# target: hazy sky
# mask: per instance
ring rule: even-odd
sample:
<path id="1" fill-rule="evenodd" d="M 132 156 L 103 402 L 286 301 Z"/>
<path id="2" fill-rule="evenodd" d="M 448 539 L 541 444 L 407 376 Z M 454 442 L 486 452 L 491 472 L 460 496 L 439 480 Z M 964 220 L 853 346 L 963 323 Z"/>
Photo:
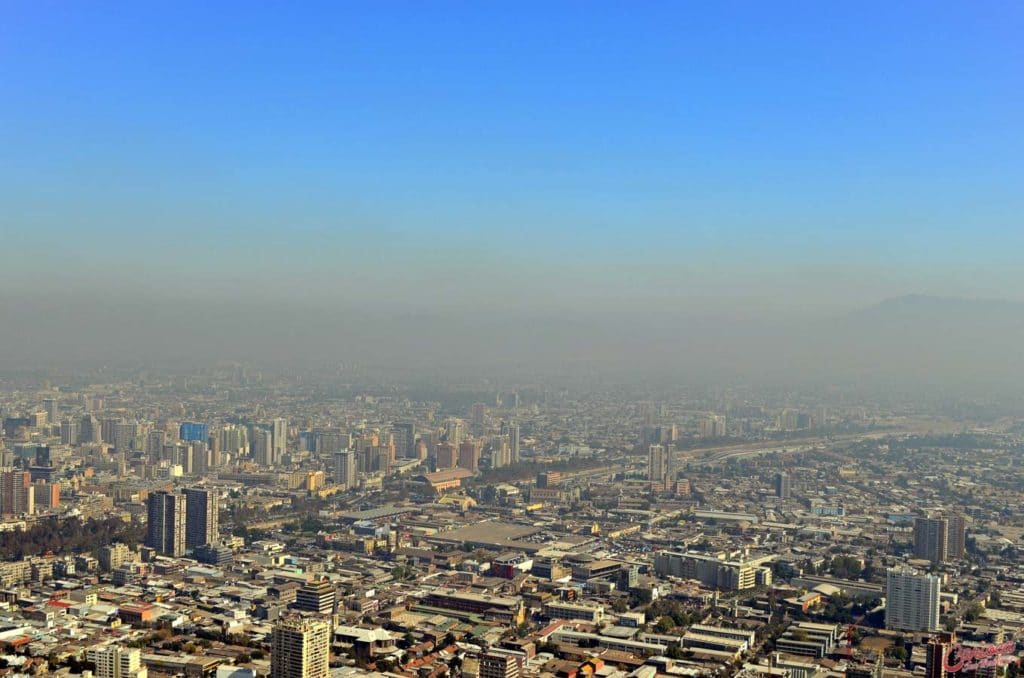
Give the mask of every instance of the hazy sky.
<path id="1" fill-rule="evenodd" d="M 0 41 L 0 294 L 25 298 L 67 291 L 129 297 L 291 301 L 402 310 L 504 307 L 547 310 L 664 307 L 744 313 L 856 307 L 906 292 L 1024 298 L 1024 4 L 1017 2 L 323 2 L 25 2 L 3 3 Z"/>

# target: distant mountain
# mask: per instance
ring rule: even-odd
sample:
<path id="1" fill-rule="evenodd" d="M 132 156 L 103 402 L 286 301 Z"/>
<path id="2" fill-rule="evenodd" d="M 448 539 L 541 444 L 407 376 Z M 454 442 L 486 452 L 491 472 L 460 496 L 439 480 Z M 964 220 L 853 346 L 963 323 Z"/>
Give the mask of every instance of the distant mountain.
<path id="1" fill-rule="evenodd" d="M 855 313 L 854 316 L 883 318 L 887 317 L 907 317 L 920 318 L 927 317 L 951 319 L 962 319 L 968 316 L 978 316 L 988 314 L 995 314 L 1003 318 L 1018 316 L 1024 317 L 1024 303 L 1002 299 L 980 299 L 944 297 L 916 294 L 912 294 L 888 299 Z"/>

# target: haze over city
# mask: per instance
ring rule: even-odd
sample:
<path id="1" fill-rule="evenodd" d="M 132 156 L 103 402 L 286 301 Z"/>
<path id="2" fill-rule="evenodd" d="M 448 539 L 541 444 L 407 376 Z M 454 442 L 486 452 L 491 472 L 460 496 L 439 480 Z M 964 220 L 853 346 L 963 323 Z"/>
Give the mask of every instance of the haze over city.
<path id="1" fill-rule="evenodd" d="M 64 3 L 15 3 L 6 8 L 0 50 L 5 77 L 0 112 L 0 299 L 4 316 L 1 361 L 153 359 L 230 359 L 233 353 L 267 362 L 354 360 L 415 366 L 436 360 L 552 364 L 574 360 L 609 366 L 751 368 L 813 333 L 817 345 L 837 343 L 820 328 L 904 294 L 1023 302 L 1021 269 L 1024 162 L 1021 9 L 1014 3 L 859 3 L 851 6 L 652 3 L 641 9 L 608 3 L 443 4 L 426 13 L 406 3 L 258 7 L 237 3 L 89 7 Z M 973 365 L 1003 362 L 1021 336 L 1013 322 L 994 352 L 948 349 Z M 908 344 L 930 335 L 931 326 L 908 329 Z M 896 343 L 877 348 L 888 361 L 906 349 Z M 836 346 L 835 361 L 846 364 L 854 348 Z"/>

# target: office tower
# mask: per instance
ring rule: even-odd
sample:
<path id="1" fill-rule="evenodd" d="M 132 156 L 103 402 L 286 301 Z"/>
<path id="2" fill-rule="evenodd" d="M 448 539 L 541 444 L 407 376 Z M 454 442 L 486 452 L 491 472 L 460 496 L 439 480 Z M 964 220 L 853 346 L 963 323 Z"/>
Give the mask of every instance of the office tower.
<path id="1" fill-rule="evenodd" d="M 209 436 L 209 424 L 192 422 L 182 422 L 179 427 L 179 436 L 181 440 L 186 442 L 197 441 L 208 442 Z"/>
<path id="2" fill-rule="evenodd" d="M 49 398 L 43 400 L 43 410 L 47 413 L 48 421 L 51 423 L 58 423 L 58 404 L 56 399 Z"/>
<path id="3" fill-rule="evenodd" d="M 222 454 L 230 454 L 234 459 L 244 453 L 249 444 L 249 438 L 247 430 L 243 427 L 230 424 L 225 426 L 216 434 L 220 441 L 220 449 Z"/>
<path id="4" fill-rule="evenodd" d="M 470 413 L 470 420 L 471 426 L 475 434 L 479 435 L 484 430 L 487 409 L 485 403 L 474 403 L 471 408 Z"/>
<path id="5" fill-rule="evenodd" d="M 357 478 L 357 472 L 356 453 L 353 451 L 346 450 L 335 452 L 333 456 L 334 465 L 333 472 L 333 479 L 335 484 L 340 485 L 346 489 L 350 489 L 356 486 Z"/>
<path id="6" fill-rule="evenodd" d="M 504 436 L 500 436 L 491 441 L 490 462 L 490 468 L 500 468 L 508 466 L 511 462 L 511 453 L 508 441 Z"/>
<path id="7" fill-rule="evenodd" d="M 100 548 L 98 556 L 99 566 L 103 572 L 111 572 L 125 563 L 130 562 L 132 558 L 132 552 L 126 544 L 122 543 L 114 543 Z"/>
<path id="8" fill-rule="evenodd" d="M 34 512 L 33 497 L 31 490 L 31 475 L 29 471 L 0 471 L 0 512 L 4 515 L 20 515 Z"/>
<path id="9" fill-rule="evenodd" d="M 271 465 L 275 465 L 280 464 L 287 449 L 287 441 L 288 427 L 287 420 L 283 418 L 274 418 L 271 423 L 273 458 Z"/>
<path id="10" fill-rule="evenodd" d="M 294 616 L 282 619 L 275 626 L 272 633 L 270 678 L 328 678 L 329 674 L 330 625 L 325 621 Z"/>
<path id="11" fill-rule="evenodd" d="M 949 653 L 952 647 L 956 642 L 956 637 L 954 633 L 940 633 L 929 639 L 925 647 L 926 653 L 926 659 L 925 678 L 946 678 L 947 673 L 945 669 Z"/>
<path id="12" fill-rule="evenodd" d="M 888 569 L 886 577 L 886 593 L 885 620 L 886 628 L 901 631 L 936 631 L 939 627 L 939 618 L 941 587 L 939 576 L 920 574 L 910 569 Z"/>
<path id="13" fill-rule="evenodd" d="M 80 421 L 78 442 L 82 444 L 93 444 L 101 442 L 101 426 L 98 419 L 94 416 L 90 414 L 85 414 Z"/>
<path id="14" fill-rule="evenodd" d="M 205 476 L 208 472 L 211 466 L 210 457 L 210 450 L 205 442 L 194 441 L 188 444 L 188 452 L 190 465 L 185 472 L 190 475 Z"/>
<path id="15" fill-rule="evenodd" d="M 199 487 L 185 489 L 184 494 L 186 502 L 186 548 L 190 550 L 203 545 L 215 543 L 219 537 L 219 495 L 213 490 Z"/>
<path id="16" fill-rule="evenodd" d="M 382 473 L 386 475 L 390 473 L 392 464 L 394 457 L 394 448 L 390 441 L 388 445 L 380 445 L 370 448 L 373 459 L 372 466 L 374 471 Z"/>
<path id="17" fill-rule="evenodd" d="M 396 455 L 406 458 L 416 458 L 416 431 L 415 424 L 411 422 L 395 422 L 392 426 Z"/>
<path id="18" fill-rule="evenodd" d="M 165 555 L 176 557 L 184 555 L 186 547 L 186 500 L 183 495 L 164 491 L 151 493 L 148 499 L 148 521 L 146 545 Z"/>
<path id="19" fill-rule="evenodd" d="M 948 522 L 947 539 L 946 537 L 947 556 L 949 560 L 956 560 L 961 559 L 965 556 L 966 538 L 966 520 L 964 515 L 959 513 L 952 513 L 946 516 Z"/>
<path id="20" fill-rule="evenodd" d="M 427 459 L 429 455 L 429 449 L 427 443 L 421 440 L 416 442 L 414 449 L 414 454 L 413 458 L 417 459 L 422 461 Z"/>
<path id="21" fill-rule="evenodd" d="M 336 598 L 335 588 L 327 579 L 306 583 L 297 592 L 294 607 L 299 610 L 318 613 L 323 615 L 332 614 Z"/>
<path id="22" fill-rule="evenodd" d="M 915 557 L 929 560 L 934 563 L 944 562 L 948 559 L 947 538 L 949 527 L 948 520 L 944 518 L 916 517 L 914 521 L 914 553 Z"/>
<path id="23" fill-rule="evenodd" d="M 113 424 L 112 438 L 111 442 L 115 452 L 130 452 L 136 447 L 135 443 L 137 434 L 138 426 L 137 422 L 117 422 Z"/>
<path id="24" fill-rule="evenodd" d="M 463 421 L 456 418 L 448 418 L 444 424 L 445 440 L 457 448 L 461 443 L 465 436 L 465 425 Z"/>
<path id="25" fill-rule="evenodd" d="M 40 445 L 36 447 L 35 456 L 35 465 L 38 466 L 48 467 L 52 466 L 51 448 L 47 445 Z"/>
<path id="26" fill-rule="evenodd" d="M 436 470 L 450 469 L 456 467 L 457 455 L 456 446 L 450 442 L 443 442 L 438 444 L 435 465 Z"/>
<path id="27" fill-rule="evenodd" d="M 350 433 L 344 433 L 339 429 L 321 429 L 312 432 L 312 444 L 309 450 L 319 455 L 330 455 L 338 451 L 350 449 L 352 441 Z"/>
<path id="28" fill-rule="evenodd" d="M 77 444 L 79 442 L 80 430 L 80 420 L 75 418 L 65 418 L 60 425 L 60 434 L 62 444 L 67 445 Z"/>
<path id="29" fill-rule="evenodd" d="M 251 442 L 252 450 L 252 457 L 257 464 L 268 467 L 274 465 L 274 460 L 273 437 L 272 432 L 261 428 L 255 428 L 252 432 L 252 438 Z"/>
<path id="30" fill-rule="evenodd" d="M 166 443 L 166 435 L 164 431 L 158 429 L 150 430 L 146 437 L 145 450 L 149 463 L 156 463 L 160 461 L 163 452 L 163 448 Z"/>
<path id="31" fill-rule="evenodd" d="M 480 444 L 475 441 L 467 440 L 460 444 L 458 452 L 458 467 L 473 471 L 477 471 L 479 467 L 480 449 Z"/>
<path id="32" fill-rule="evenodd" d="M 547 472 L 542 472 L 537 475 L 536 486 L 541 489 L 547 489 L 556 488 L 561 485 L 561 481 L 562 473 L 558 471 L 545 471 Z"/>
<path id="33" fill-rule="evenodd" d="M 479 678 L 519 678 L 520 674 L 519 664 L 515 656 L 489 652 L 480 656 L 479 665 Z"/>
<path id="34" fill-rule="evenodd" d="M 519 424 L 514 420 L 509 422 L 508 427 L 509 450 L 510 456 L 510 463 L 513 464 L 519 463 L 520 459 L 520 431 Z"/>
<path id="35" fill-rule="evenodd" d="M 782 499 L 789 499 L 791 496 L 791 480 L 789 475 L 784 472 L 780 472 L 775 475 L 774 483 L 775 497 Z"/>
<path id="36" fill-rule="evenodd" d="M 674 475 L 672 452 L 671 448 L 661 445 L 649 445 L 648 474 L 648 480 L 653 483 L 657 483 L 662 484 L 671 482 L 675 480 Z"/>
<path id="37" fill-rule="evenodd" d="M 726 421 L 724 416 L 716 415 L 710 415 L 700 420 L 699 427 L 699 433 L 701 438 L 708 439 L 714 439 L 726 436 Z"/>
<path id="38" fill-rule="evenodd" d="M 86 654 L 86 659 L 95 665 L 94 678 L 147 678 L 148 670 L 141 662 L 141 649 L 125 647 L 112 644 L 93 649 L 89 649 Z"/>
<path id="39" fill-rule="evenodd" d="M 56 509 L 60 507 L 60 493 L 61 485 L 58 483 L 53 483 L 46 480 L 38 480 L 33 482 L 31 489 L 31 502 L 34 506 L 34 511 L 41 511 L 45 510 Z"/>

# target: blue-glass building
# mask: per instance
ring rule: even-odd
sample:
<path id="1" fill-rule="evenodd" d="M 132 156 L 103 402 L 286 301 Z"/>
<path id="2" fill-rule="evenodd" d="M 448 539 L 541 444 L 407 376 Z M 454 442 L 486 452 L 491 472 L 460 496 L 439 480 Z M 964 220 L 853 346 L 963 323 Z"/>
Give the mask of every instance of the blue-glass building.
<path id="1" fill-rule="evenodd" d="M 209 427 L 207 423 L 183 422 L 180 426 L 180 439 L 184 441 L 198 441 L 207 442 L 209 435 Z"/>

